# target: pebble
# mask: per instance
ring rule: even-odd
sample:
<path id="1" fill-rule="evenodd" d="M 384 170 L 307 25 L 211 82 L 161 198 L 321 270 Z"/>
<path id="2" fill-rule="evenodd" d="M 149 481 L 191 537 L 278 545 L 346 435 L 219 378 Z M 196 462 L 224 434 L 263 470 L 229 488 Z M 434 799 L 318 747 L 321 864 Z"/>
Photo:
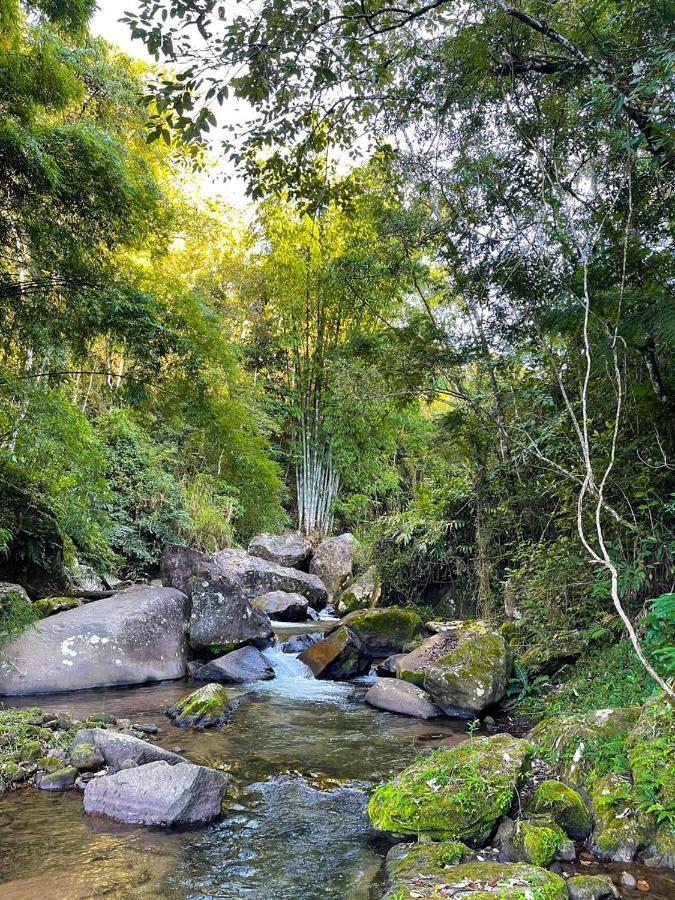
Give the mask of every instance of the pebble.
<path id="1" fill-rule="evenodd" d="M 631 873 L 627 872 L 622 872 L 621 877 L 621 884 L 625 887 L 632 889 L 636 887 L 637 881 L 635 877 Z"/>
<path id="2" fill-rule="evenodd" d="M 638 879 L 636 884 L 637 890 L 643 892 L 647 892 L 650 890 L 650 886 L 649 882 L 644 879 Z"/>

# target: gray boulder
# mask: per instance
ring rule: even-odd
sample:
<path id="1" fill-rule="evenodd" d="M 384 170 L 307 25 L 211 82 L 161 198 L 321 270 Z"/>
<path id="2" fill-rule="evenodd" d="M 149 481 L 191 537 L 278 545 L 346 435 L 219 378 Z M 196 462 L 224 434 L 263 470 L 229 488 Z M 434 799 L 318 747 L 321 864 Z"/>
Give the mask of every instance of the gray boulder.
<path id="1" fill-rule="evenodd" d="M 367 692 L 365 696 L 365 702 L 379 709 L 408 716 L 425 719 L 433 718 L 442 715 L 441 710 L 435 705 L 424 691 L 410 683 L 390 678 L 386 678 L 375 683 Z"/>
<path id="2" fill-rule="evenodd" d="M 348 584 L 340 594 L 337 600 L 337 612 L 341 616 L 358 609 L 371 608 L 376 607 L 381 593 L 381 588 L 379 576 L 375 567 L 371 566 Z"/>
<path id="3" fill-rule="evenodd" d="M 124 823 L 157 826 L 195 825 L 208 823 L 221 815 L 223 802 L 230 782 L 224 774 L 215 770 L 185 762 L 173 766 L 161 761 L 140 767 L 125 769 L 115 774 L 88 781 L 84 791 L 84 809 L 87 814 L 102 815 Z"/>
<path id="4" fill-rule="evenodd" d="M 327 589 L 320 577 L 288 567 L 281 566 L 255 556 L 249 556 L 245 551 L 232 549 L 219 552 L 213 559 L 220 572 L 227 577 L 246 599 L 251 599 L 272 591 L 296 592 L 306 598 L 309 604 L 316 609 L 321 609 L 326 606 L 328 599 Z"/>
<path id="5" fill-rule="evenodd" d="M 300 653 L 309 647 L 323 639 L 323 634 L 319 632 L 295 635 L 287 640 L 281 647 L 283 653 L 292 654 Z"/>
<path id="6" fill-rule="evenodd" d="M 312 553 L 312 545 L 307 539 L 298 534 L 286 534 L 282 535 L 260 534 L 252 539 L 248 548 L 249 554 L 286 567 L 301 568 L 307 563 Z"/>
<path id="7" fill-rule="evenodd" d="M 15 583 L 0 581 L 0 608 L 7 601 L 13 597 L 17 597 L 26 602 L 30 602 L 30 599 L 27 593 L 23 587 Z"/>
<path id="8" fill-rule="evenodd" d="M 299 622 L 307 620 L 308 602 L 301 594 L 279 591 L 272 591 L 250 601 L 253 607 L 260 610 L 272 619 L 283 621 Z"/>
<path id="9" fill-rule="evenodd" d="M 246 646 L 231 652 L 196 669 L 193 676 L 196 680 L 212 682 L 237 683 L 242 683 L 273 679 L 275 675 L 274 669 L 267 658 L 256 648 L 252 646 Z"/>
<path id="10" fill-rule="evenodd" d="M 56 771 L 49 773 L 46 772 L 40 775 L 36 782 L 37 786 L 40 790 L 51 792 L 58 792 L 72 789 L 75 785 L 76 780 L 78 776 L 78 770 L 73 767 L 65 767 Z"/>
<path id="11" fill-rule="evenodd" d="M 107 766 L 114 768 L 120 768 L 123 761 L 131 759 L 139 766 L 154 762 L 161 761 L 174 765 L 185 761 L 182 756 L 149 743 L 131 735 L 100 728 L 80 730 L 73 741 L 70 748 L 71 757 L 76 765 L 75 761 L 78 757 L 80 749 L 84 747 L 89 751 L 91 747 L 99 752 Z"/>
<path id="12" fill-rule="evenodd" d="M 325 540 L 319 544 L 315 551 L 309 566 L 310 573 L 319 577 L 326 587 L 331 599 L 339 592 L 352 574 L 353 568 L 355 543 L 353 535 L 346 533 Z"/>
<path id="13" fill-rule="evenodd" d="M 142 586 L 60 613 L 39 622 L 37 626 L 3 645 L 3 655 L 0 661 L 0 695 L 11 695 L 59 692 L 125 684 L 135 684 L 180 678 L 184 675 L 186 664 L 186 629 L 189 601 L 179 590 Z"/>
<path id="14" fill-rule="evenodd" d="M 189 584 L 191 578 L 200 574 L 205 574 L 211 571 L 212 563 L 212 558 L 201 552 L 193 549 L 170 545 L 164 550 L 160 564 L 160 572 L 162 581 L 165 586 L 176 588 L 189 596 L 190 589 Z"/>
<path id="15" fill-rule="evenodd" d="M 272 643 L 274 635 L 269 617 L 263 612 L 254 608 L 242 593 L 239 586 L 214 568 L 211 575 L 196 576 L 189 581 L 189 589 L 192 599 L 192 610 L 190 622 L 190 644 L 194 649 L 219 648 L 231 650 L 250 643 L 262 649 Z"/>

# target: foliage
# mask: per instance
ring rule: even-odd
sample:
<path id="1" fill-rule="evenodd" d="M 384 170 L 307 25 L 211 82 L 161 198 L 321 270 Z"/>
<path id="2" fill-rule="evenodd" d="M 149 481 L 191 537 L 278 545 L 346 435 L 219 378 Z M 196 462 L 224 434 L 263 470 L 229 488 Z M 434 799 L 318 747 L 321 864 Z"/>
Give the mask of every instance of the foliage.
<path id="1" fill-rule="evenodd" d="M 19 634 L 39 620 L 40 615 L 36 608 L 21 594 L 14 592 L 6 592 L 0 598 L 0 643 Z"/>
<path id="2" fill-rule="evenodd" d="M 541 675 L 531 679 L 526 669 L 516 661 L 514 664 L 514 676 L 507 687 L 507 695 L 514 698 L 519 701 L 522 701 L 533 695 L 541 694 L 549 684 L 549 678 Z"/>
<path id="3" fill-rule="evenodd" d="M 649 611 L 643 621 L 645 632 L 645 646 L 661 669 L 666 677 L 675 677 L 675 593 L 667 593 L 649 602 Z"/>

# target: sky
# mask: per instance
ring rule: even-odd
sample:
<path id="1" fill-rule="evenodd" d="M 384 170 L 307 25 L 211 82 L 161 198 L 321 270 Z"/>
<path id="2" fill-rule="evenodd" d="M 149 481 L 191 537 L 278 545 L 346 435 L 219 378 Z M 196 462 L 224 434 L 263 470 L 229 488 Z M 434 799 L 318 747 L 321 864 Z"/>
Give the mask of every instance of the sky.
<path id="1" fill-rule="evenodd" d="M 137 10 L 139 5 L 137 0 L 98 0 L 98 8 L 91 22 L 92 33 L 119 47 L 129 55 L 150 62 L 155 62 L 148 54 L 143 43 L 137 40 L 131 40 L 129 27 L 118 20 L 125 12 Z M 231 177 L 226 180 L 218 176 L 218 169 L 215 175 L 205 175 L 202 180 L 204 193 L 213 196 L 222 195 L 227 203 L 242 209 L 249 204 L 245 195 L 245 183 L 242 178 Z M 237 120 L 241 114 L 231 105 L 223 110 L 222 118 L 224 126 Z M 233 173 L 226 163 L 219 170 L 222 172 Z"/>

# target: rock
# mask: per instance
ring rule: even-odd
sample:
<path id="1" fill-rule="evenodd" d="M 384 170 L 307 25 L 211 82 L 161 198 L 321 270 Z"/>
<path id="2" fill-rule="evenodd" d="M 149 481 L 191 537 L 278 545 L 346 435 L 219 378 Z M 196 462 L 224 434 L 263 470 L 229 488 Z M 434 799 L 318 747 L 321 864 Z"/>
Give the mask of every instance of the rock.
<path id="1" fill-rule="evenodd" d="M 66 767 L 51 773 L 46 773 L 40 776 L 36 783 L 39 789 L 45 791 L 64 791 L 69 790 L 74 787 L 78 774 L 77 768 L 72 767 Z"/>
<path id="2" fill-rule="evenodd" d="M 621 875 L 621 885 L 630 889 L 635 889 L 637 885 L 637 880 L 633 874 L 628 872 L 623 871 Z"/>
<path id="3" fill-rule="evenodd" d="M 206 649 L 223 653 L 251 643 L 260 648 L 271 645 L 274 636 L 270 620 L 266 614 L 254 608 L 242 594 L 237 586 L 232 584 L 229 579 L 215 572 L 209 576 L 199 576 L 191 579 L 189 588 L 192 599 L 192 610 L 190 622 L 190 644 L 195 650 Z"/>
<path id="4" fill-rule="evenodd" d="M 65 760 L 51 753 L 37 760 L 38 770 L 47 773 L 53 773 L 63 769 Z"/>
<path id="5" fill-rule="evenodd" d="M 384 679 L 376 682 L 368 691 L 365 696 L 365 701 L 374 707 L 394 713 L 425 719 L 436 717 L 442 715 L 441 710 L 433 703 L 425 692 L 414 685 L 402 681 L 391 679 Z"/>
<path id="6" fill-rule="evenodd" d="M 411 610 L 392 607 L 386 609 L 358 610 L 345 616 L 336 628 L 347 627 L 356 637 L 360 644 L 362 653 L 370 658 L 384 657 L 400 652 L 407 646 L 424 634 L 424 625 L 419 615 Z"/>
<path id="7" fill-rule="evenodd" d="M 435 840 L 460 840 L 478 846 L 486 841 L 500 818 L 509 808 L 531 753 L 531 745 L 526 741 L 501 734 L 471 740 L 449 749 L 441 748 L 421 757 L 397 776 L 376 789 L 369 803 L 368 812 L 375 827 L 398 837 L 408 835 L 429 837 Z"/>
<path id="8" fill-rule="evenodd" d="M 393 883 L 384 900 L 407 900 L 411 898 L 423 898 L 427 900 L 436 900 L 441 897 L 467 898 L 474 897 L 478 900 L 505 898 L 516 900 L 523 898 L 539 898 L 543 900 L 567 900 L 568 895 L 565 881 L 559 876 L 542 868 L 522 863 L 472 862 L 441 868 L 436 875 L 411 878 Z"/>
<path id="9" fill-rule="evenodd" d="M 308 562 L 312 552 L 312 545 L 307 539 L 298 534 L 286 534 L 282 535 L 260 534 L 252 539 L 248 548 L 249 555 L 256 556 L 284 567 L 301 568 Z"/>
<path id="10" fill-rule="evenodd" d="M 188 614 L 188 604 L 185 595 L 174 589 L 141 587 L 133 589 L 42 620 L 36 627 L 3 644 L 3 658 L 0 662 L 0 695 L 11 695 L 66 691 L 125 684 L 135 684 L 179 678 L 184 675 L 186 662 L 185 628 Z"/>
<path id="11" fill-rule="evenodd" d="M 583 840 L 588 837 L 591 829 L 590 815 L 582 798 L 578 792 L 561 782 L 554 780 L 546 780 L 537 786 L 531 804 L 531 811 L 536 814 L 549 814 L 569 837 L 575 840 Z"/>
<path id="12" fill-rule="evenodd" d="M 189 582 L 192 577 L 202 574 L 207 574 L 212 570 L 213 562 L 212 558 L 199 551 L 174 545 L 168 545 L 164 551 L 160 563 L 160 570 L 162 581 L 165 586 L 177 589 L 189 596 L 190 587 Z"/>
<path id="13" fill-rule="evenodd" d="M 226 724 L 229 720 L 231 709 L 225 689 L 220 684 L 208 684 L 193 692 L 165 712 L 173 720 L 173 724 L 179 727 L 190 727 L 202 729 L 208 727 L 214 727 Z"/>
<path id="14" fill-rule="evenodd" d="M 647 845 L 655 830 L 655 824 L 653 816 L 640 810 L 629 778 L 614 773 L 597 778 L 590 791 L 591 808 L 594 820 L 593 832 L 589 841 L 589 847 L 594 855 L 602 860 L 623 863 L 631 862 L 635 858 L 637 851 Z"/>
<path id="15" fill-rule="evenodd" d="M 158 733 L 159 729 L 157 725 L 150 723 L 134 723 L 132 726 L 134 730 L 147 735 L 154 735 Z"/>
<path id="16" fill-rule="evenodd" d="M 209 823 L 220 816 L 229 781 L 224 774 L 215 770 L 185 762 L 173 766 L 161 761 L 130 769 L 87 782 L 84 793 L 84 810 L 91 815 L 103 815 L 124 823 L 160 826 L 195 825 Z"/>
<path id="17" fill-rule="evenodd" d="M 89 592 L 99 592 L 107 590 L 107 586 L 103 580 L 95 571 L 91 566 L 81 564 L 77 561 L 74 566 L 68 571 L 68 579 L 70 588 L 78 591 Z"/>
<path id="18" fill-rule="evenodd" d="M 314 633 L 296 635 L 290 638 L 281 646 L 282 652 L 290 654 L 300 653 L 317 642 L 323 639 L 323 634 L 319 632 Z"/>
<path id="19" fill-rule="evenodd" d="M 353 535 L 346 533 L 322 541 L 315 550 L 309 568 L 310 573 L 319 577 L 325 585 L 331 599 L 341 590 L 345 583 L 351 575 L 353 570 L 355 543 Z"/>
<path id="20" fill-rule="evenodd" d="M 396 677 L 417 685 L 421 687 L 424 682 L 424 676 L 427 669 L 434 661 L 448 654 L 457 644 L 457 636 L 453 633 L 437 633 L 425 639 L 417 648 L 406 654 L 399 654 L 396 659 L 395 668 Z"/>
<path id="21" fill-rule="evenodd" d="M 476 621 L 467 621 L 457 632 L 457 644 L 449 652 L 433 661 L 424 671 L 423 687 L 446 714 L 471 716 L 496 703 L 504 697 L 511 673 L 512 663 L 511 651 L 503 636 L 484 623 Z"/>
<path id="22" fill-rule="evenodd" d="M 342 625 L 325 637 L 301 652 L 299 660 L 309 667 L 316 678 L 340 680 L 347 680 L 365 674 L 369 668 L 369 661 L 361 652 L 360 644 L 353 633 Z"/>
<path id="23" fill-rule="evenodd" d="M 84 604 L 81 599 L 72 597 L 51 597 L 38 600 L 33 604 L 43 618 L 53 615 L 57 613 L 76 608 Z"/>
<path id="24" fill-rule="evenodd" d="M 197 680 L 214 682 L 235 683 L 242 683 L 273 679 L 275 675 L 274 669 L 268 659 L 256 648 L 252 646 L 246 646 L 231 652 L 196 669 L 193 677 Z"/>
<path id="25" fill-rule="evenodd" d="M 172 765 L 185 761 L 183 757 L 130 735 L 101 728 L 85 729 L 78 732 L 70 747 L 71 758 L 74 751 L 82 745 L 94 746 L 102 755 L 106 765 L 113 768 L 119 768 L 124 759 L 133 759 L 137 764 L 142 766 L 152 762 L 165 761 Z"/>
<path id="26" fill-rule="evenodd" d="M 580 787 L 589 766 L 586 751 L 588 747 L 611 740 L 619 735 L 629 732 L 635 724 L 640 714 L 639 708 L 608 708 L 580 715 L 554 716 L 542 720 L 530 733 L 529 738 L 541 747 L 546 756 L 552 760 L 553 764 L 565 782 Z"/>
<path id="27" fill-rule="evenodd" d="M 661 867 L 675 869 L 675 830 L 666 823 L 659 827 L 641 856 L 641 860 L 646 866 L 653 867 Z"/>
<path id="28" fill-rule="evenodd" d="M 299 594 L 306 598 L 309 605 L 318 610 L 323 609 L 328 601 L 327 588 L 319 577 L 288 567 L 277 565 L 239 550 L 223 550 L 214 556 L 214 561 L 222 573 L 227 576 L 245 597 L 249 599 L 274 591 L 280 591 Z"/>
<path id="29" fill-rule="evenodd" d="M 295 622 L 307 620 L 308 602 L 301 594 L 278 591 L 272 591 L 255 598 L 251 602 L 252 606 L 266 614 L 271 619 Z"/>
<path id="30" fill-rule="evenodd" d="M 387 854 L 385 868 L 388 883 L 392 889 L 399 885 L 418 879 L 431 879 L 444 877 L 448 868 L 456 866 L 471 857 L 472 852 L 464 843 L 453 841 L 443 841 L 439 842 L 411 843 L 400 843 L 393 846 Z"/>
<path id="31" fill-rule="evenodd" d="M 636 883 L 636 887 L 638 891 L 643 892 L 649 892 L 651 888 L 649 882 L 644 879 L 637 879 Z"/>
<path id="32" fill-rule="evenodd" d="M 376 607 L 381 593 L 381 586 L 379 576 L 375 567 L 371 566 L 364 572 L 350 582 L 339 595 L 336 602 L 337 612 L 341 615 L 360 609 Z"/>
<path id="33" fill-rule="evenodd" d="M 24 588 L 21 585 L 9 582 L 0 581 L 0 607 L 9 600 L 13 598 L 17 598 L 27 603 L 31 602 L 28 594 Z"/>
<path id="34" fill-rule="evenodd" d="M 95 771 L 100 769 L 106 764 L 102 752 L 92 743 L 87 743 L 83 741 L 71 748 L 70 756 L 71 764 L 80 771 Z"/>
<path id="35" fill-rule="evenodd" d="M 500 849 L 500 860 L 508 862 L 527 862 L 546 868 L 559 856 L 559 851 L 569 843 L 565 833 L 551 820 L 539 822 L 520 819 L 514 822 L 506 819 L 501 823 L 498 833 Z"/>
<path id="36" fill-rule="evenodd" d="M 396 665 L 399 660 L 403 658 L 406 654 L 394 654 L 377 663 L 374 668 L 375 673 L 380 677 L 389 678 L 396 676 Z"/>
<path id="37" fill-rule="evenodd" d="M 614 896 L 614 887 L 611 879 L 607 876 L 591 876 L 577 875 L 570 878 L 567 883 L 570 900 L 602 900 Z"/>
<path id="38" fill-rule="evenodd" d="M 535 677 L 539 675 L 553 674 L 559 670 L 562 666 L 576 661 L 584 650 L 588 648 L 588 638 L 581 632 L 576 630 L 562 632 L 557 631 L 547 635 L 546 642 L 532 646 L 518 658 L 519 665 L 527 671 L 529 675 Z"/>

